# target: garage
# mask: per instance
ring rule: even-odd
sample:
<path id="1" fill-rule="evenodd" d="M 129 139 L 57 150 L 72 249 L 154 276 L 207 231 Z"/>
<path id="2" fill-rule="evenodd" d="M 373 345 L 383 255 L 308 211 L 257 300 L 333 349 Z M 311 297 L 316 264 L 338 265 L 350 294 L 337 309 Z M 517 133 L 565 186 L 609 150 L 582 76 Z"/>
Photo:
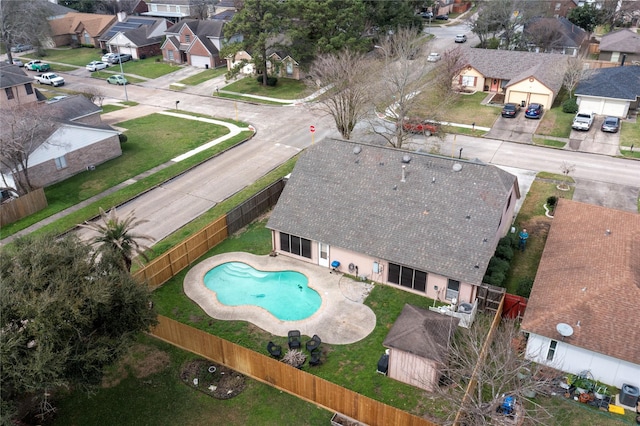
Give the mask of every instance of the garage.
<path id="1" fill-rule="evenodd" d="M 580 112 L 592 112 L 599 115 L 614 116 L 623 118 L 627 116 L 629 107 L 629 101 L 620 99 L 602 98 L 597 98 L 585 96 L 578 96 L 577 100 Z"/>
<path id="2" fill-rule="evenodd" d="M 616 116 L 622 118 L 629 116 L 630 110 L 637 109 L 640 96 L 640 66 L 620 66 L 616 67 L 589 70 L 577 86 L 575 92 L 580 112 L 593 112 L 600 115 Z"/>
<path id="3" fill-rule="evenodd" d="M 522 101 L 525 101 L 525 105 L 533 103 L 538 103 L 543 105 L 547 109 L 551 107 L 551 95 L 542 93 L 534 93 L 509 90 L 507 97 L 507 102 L 521 104 Z"/>
<path id="4" fill-rule="evenodd" d="M 194 66 L 195 67 L 206 68 L 211 66 L 211 58 L 208 56 L 203 56 L 191 55 L 190 58 L 190 65 Z"/>

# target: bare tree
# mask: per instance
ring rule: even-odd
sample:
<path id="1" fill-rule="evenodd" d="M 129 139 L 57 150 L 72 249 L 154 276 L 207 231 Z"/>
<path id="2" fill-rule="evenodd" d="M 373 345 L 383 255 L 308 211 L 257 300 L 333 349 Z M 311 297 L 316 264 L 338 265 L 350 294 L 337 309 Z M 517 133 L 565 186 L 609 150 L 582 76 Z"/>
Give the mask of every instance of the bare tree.
<path id="1" fill-rule="evenodd" d="M 0 112 L 0 157 L 0 163 L 3 169 L 11 174 L 18 194 L 23 195 L 37 188 L 32 184 L 29 177 L 29 160 L 32 153 L 40 146 L 47 143 L 47 139 L 54 130 L 56 125 L 52 118 L 35 104 L 8 108 L 3 108 Z"/>
<path id="2" fill-rule="evenodd" d="M 583 59 L 578 57 L 570 57 L 567 62 L 567 66 L 565 74 L 563 78 L 563 85 L 568 92 L 570 98 L 572 98 L 576 87 L 584 75 L 584 66 L 585 64 Z"/>
<path id="3" fill-rule="evenodd" d="M 47 22 L 47 18 L 50 13 L 50 4 L 45 0 L 15 1 L 10 0 L 0 1 L 0 38 L 5 44 L 9 61 L 13 59 L 10 48 L 20 43 L 29 43 L 35 46 L 41 46 L 44 40 L 49 34 L 50 28 Z"/>
<path id="4" fill-rule="evenodd" d="M 539 48 L 544 52 L 552 52 L 557 48 L 562 47 L 563 34 L 560 28 L 561 24 L 557 19 L 549 18 L 550 19 L 543 18 L 541 19 L 533 19 L 525 28 L 524 36 L 526 42 L 534 45 Z"/>
<path id="5" fill-rule="evenodd" d="M 88 99 L 97 106 L 101 107 L 104 100 L 105 96 L 101 89 L 96 86 L 92 86 L 85 89 L 81 94 Z"/>
<path id="6" fill-rule="evenodd" d="M 451 405 L 458 407 L 466 425 L 481 425 L 498 424 L 496 409 L 502 400 L 503 395 L 513 396 L 519 403 L 517 412 L 532 424 L 546 424 L 550 418 L 550 414 L 531 399 L 522 404 L 523 400 L 537 393 L 545 392 L 555 378 L 555 371 L 524 359 L 522 349 L 518 344 L 522 339 L 518 323 L 514 320 L 503 319 L 493 334 L 488 347 L 483 350 L 492 319 L 489 315 L 479 315 L 470 329 L 459 328 L 455 337 L 449 344 L 449 364 L 443 368 L 443 382 L 436 392 Z M 467 398 L 462 399 L 471 378 L 477 381 L 474 391 L 469 394 Z M 456 413 L 452 412 L 447 424 L 451 424 Z"/>
<path id="7" fill-rule="evenodd" d="M 575 171 L 576 166 L 575 164 L 571 164 L 565 161 L 563 161 L 560 167 L 561 170 L 563 175 L 565 176 L 564 181 L 559 187 L 564 190 L 568 190 L 569 188 L 569 174 Z"/>
<path id="8" fill-rule="evenodd" d="M 313 62 L 310 71 L 311 83 L 317 87 L 323 87 L 324 92 L 318 100 L 317 108 L 333 117 L 337 128 L 343 138 L 349 140 L 352 132 L 358 121 L 365 117 L 370 107 L 373 95 L 369 86 L 372 70 L 378 65 L 378 61 L 374 61 L 361 54 L 348 49 L 340 52 L 321 55 Z"/>

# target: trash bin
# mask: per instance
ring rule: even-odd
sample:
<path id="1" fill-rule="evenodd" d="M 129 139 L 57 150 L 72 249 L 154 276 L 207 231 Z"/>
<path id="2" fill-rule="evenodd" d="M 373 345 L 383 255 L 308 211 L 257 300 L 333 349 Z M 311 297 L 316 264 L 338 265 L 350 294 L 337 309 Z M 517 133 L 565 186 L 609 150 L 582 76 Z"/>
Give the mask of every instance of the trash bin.
<path id="1" fill-rule="evenodd" d="M 638 387 L 627 384 L 623 384 L 619 396 L 620 404 L 630 407 L 635 407 L 638 401 L 640 394 L 640 390 Z"/>
<path id="2" fill-rule="evenodd" d="M 209 64 L 205 64 L 205 69 L 209 69 Z"/>
<path id="3" fill-rule="evenodd" d="M 388 371 L 389 355 L 385 353 L 380 358 L 377 364 L 377 373 L 381 374 L 386 375 Z"/>
<path id="4" fill-rule="evenodd" d="M 524 108 L 526 104 L 526 101 L 524 100 L 522 101 L 521 102 L 521 107 L 522 107 Z"/>

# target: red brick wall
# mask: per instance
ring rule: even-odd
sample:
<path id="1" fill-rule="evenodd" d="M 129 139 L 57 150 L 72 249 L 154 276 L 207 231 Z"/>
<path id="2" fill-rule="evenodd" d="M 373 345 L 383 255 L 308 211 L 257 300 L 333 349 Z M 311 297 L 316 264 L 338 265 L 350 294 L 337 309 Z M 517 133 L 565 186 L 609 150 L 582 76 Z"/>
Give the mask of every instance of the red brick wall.
<path id="1" fill-rule="evenodd" d="M 152 45 L 144 46 L 137 48 L 138 54 L 139 59 L 143 56 L 148 58 L 148 57 L 160 55 L 162 54 L 162 52 L 160 48 L 161 44 L 157 43 Z"/>

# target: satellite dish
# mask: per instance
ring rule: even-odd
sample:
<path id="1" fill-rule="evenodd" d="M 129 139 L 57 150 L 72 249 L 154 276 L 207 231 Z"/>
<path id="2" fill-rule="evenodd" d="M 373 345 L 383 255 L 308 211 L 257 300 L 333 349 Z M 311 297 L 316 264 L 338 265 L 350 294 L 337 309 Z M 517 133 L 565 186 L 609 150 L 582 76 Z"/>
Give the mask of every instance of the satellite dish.
<path id="1" fill-rule="evenodd" d="M 572 327 L 568 324 L 564 323 L 558 323 L 556 327 L 556 329 L 560 335 L 564 337 L 568 337 L 572 335 L 574 331 Z"/>

